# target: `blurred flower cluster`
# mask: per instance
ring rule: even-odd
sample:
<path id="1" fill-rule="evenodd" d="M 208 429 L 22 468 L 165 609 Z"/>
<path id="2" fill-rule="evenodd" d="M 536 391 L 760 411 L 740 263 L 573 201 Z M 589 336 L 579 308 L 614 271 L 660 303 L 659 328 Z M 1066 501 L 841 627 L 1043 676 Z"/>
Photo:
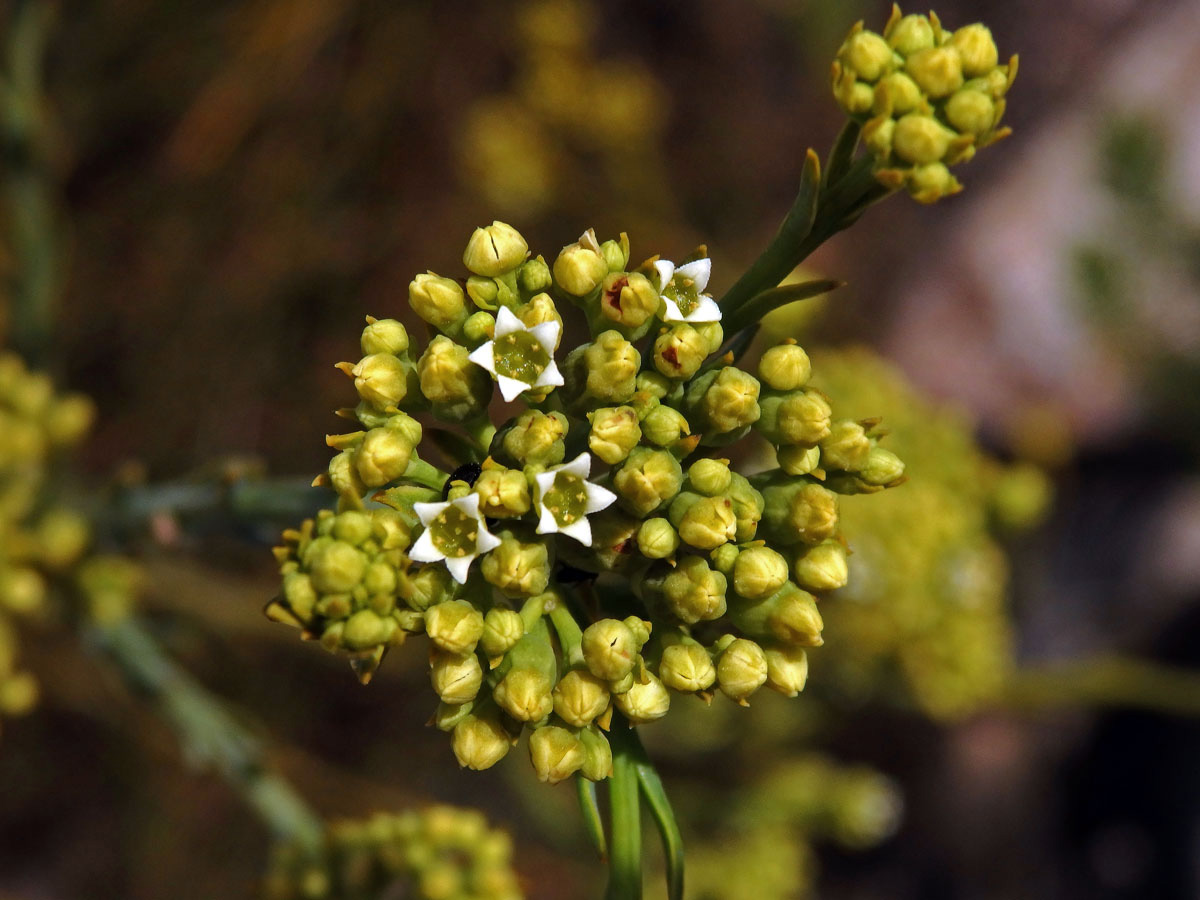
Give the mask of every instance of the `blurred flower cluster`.
<path id="1" fill-rule="evenodd" d="M 275 848 L 264 886 L 267 900 L 353 900 L 386 896 L 401 896 L 415 900 L 517 900 L 522 894 L 511 866 L 511 841 L 505 833 L 490 828 L 481 812 L 447 806 L 437 806 L 397 814 L 379 813 L 364 821 L 348 820 L 329 823 L 320 853 L 315 857 L 303 847 L 284 844 Z"/>
<path id="2" fill-rule="evenodd" d="M 717 690 L 741 705 L 764 684 L 793 697 L 807 681 L 807 649 L 823 643 L 816 593 L 846 583 L 846 548 L 839 532 L 838 495 L 875 493 L 903 481 L 904 463 L 879 443 L 878 419 L 837 419 L 826 396 L 808 385 L 812 365 L 803 349 L 790 340 L 766 350 L 752 375 L 722 354 L 721 309 L 706 291 L 711 265 L 703 249 L 678 266 L 655 256 L 631 268 L 627 236 L 601 243 L 589 230 L 548 265 L 511 226 L 498 222 L 474 232 L 462 257 L 470 275 L 462 282 L 430 272 L 409 284 L 409 305 L 435 332 L 420 350 L 397 319 L 367 320 L 360 361 L 339 365 L 353 380 L 361 402 L 343 412 L 363 429 L 327 439 L 338 452 L 319 481 L 335 487 L 340 505 L 288 533 L 278 552 L 284 588 L 267 613 L 350 658 L 361 677 L 369 677 L 387 649 L 422 631 L 432 643 L 431 680 L 441 701 L 433 722 L 449 733 L 460 764 L 481 770 L 500 760 L 528 725 L 531 760 L 541 780 L 556 782 L 578 771 L 595 781 L 609 775 L 612 756 L 605 733 L 615 710 L 633 726 L 665 717 L 674 691 L 710 699 Z M 769 448 L 779 464 L 750 476 L 735 470 L 726 454 L 741 440 Z M 585 317 L 592 340 L 562 354 L 563 313 Z M 490 416 L 496 385 L 504 402 L 523 401 L 524 409 L 503 408 L 496 426 Z M 424 457 L 440 453 L 451 462 L 444 472 Z"/>
<path id="3" fill-rule="evenodd" d="M 846 113 L 862 124 L 863 141 L 876 158 L 876 177 L 889 188 L 905 187 L 919 202 L 930 203 L 962 189 L 947 167 L 969 160 L 974 153 L 1010 133 L 999 125 L 1005 106 L 1005 96 L 1017 73 L 1017 56 L 1000 65 L 998 50 L 988 27 L 977 22 L 951 32 L 943 28 L 935 13 L 903 15 L 895 5 L 882 35 L 865 29 L 860 21 L 843 43 L 833 64 L 833 94 Z"/>

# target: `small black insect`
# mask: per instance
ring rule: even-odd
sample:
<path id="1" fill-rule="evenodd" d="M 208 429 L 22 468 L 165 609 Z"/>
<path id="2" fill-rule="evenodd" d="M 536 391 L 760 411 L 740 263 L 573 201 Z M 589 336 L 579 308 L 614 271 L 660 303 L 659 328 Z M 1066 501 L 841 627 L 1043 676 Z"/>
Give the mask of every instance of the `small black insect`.
<path id="1" fill-rule="evenodd" d="M 443 499 L 447 499 L 450 487 L 455 481 L 461 481 L 473 486 L 480 475 L 482 471 L 482 466 L 478 463 L 471 462 L 463 465 L 454 470 L 450 477 L 445 484 L 442 491 Z"/>

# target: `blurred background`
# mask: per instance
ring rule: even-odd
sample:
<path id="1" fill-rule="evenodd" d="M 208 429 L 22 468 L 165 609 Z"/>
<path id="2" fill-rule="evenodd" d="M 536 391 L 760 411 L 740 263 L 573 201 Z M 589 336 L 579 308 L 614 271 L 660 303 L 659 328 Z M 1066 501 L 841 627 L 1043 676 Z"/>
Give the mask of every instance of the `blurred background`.
<path id="1" fill-rule="evenodd" d="M 1200 665 L 1200 199 L 1200 4 L 1186 1 L 948 2 L 936 10 L 948 26 L 987 21 L 1002 53 L 1022 56 L 1007 115 L 1015 135 L 958 171 L 966 192 L 930 208 L 894 197 L 820 250 L 808 268 L 849 286 L 767 323 L 771 334 L 798 334 L 835 405 L 853 416 L 884 415 L 913 481 L 861 512 L 846 501 L 853 584 L 828 601 L 826 647 L 812 654 L 813 684 L 801 699 L 693 707 L 645 731 L 688 833 L 696 898 L 1200 898 L 1200 729 L 1194 683 L 1171 676 Z M 423 2 L 112 0 L 63 4 L 47 26 L 34 159 L 5 146 L 6 213 L 21 219 L 28 180 L 46 187 L 58 225 L 52 338 L 38 352 L 61 384 L 94 397 L 99 418 L 78 460 L 85 480 L 109 496 L 149 483 L 206 484 L 235 472 L 311 477 L 329 460 L 324 440 L 351 391 L 333 363 L 354 358 L 363 315 L 404 317 L 407 282 L 420 271 L 458 274 L 461 249 L 474 226 L 502 218 L 549 257 L 591 225 L 603 237 L 628 230 L 635 255 L 679 258 L 706 241 L 719 295 L 766 244 L 791 201 L 806 146 L 825 152 L 843 123 L 828 88 L 828 62 L 854 19 L 882 28 L 885 4 L 794 0 Z M 421 649 L 391 655 L 371 685 L 260 614 L 277 586 L 270 531 L 164 505 L 119 536 L 151 575 L 143 608 L 166 647 L 270 743 L 272 758 L 323 815 L 355 816 L 436 801 L 476 806 L 514 836 L 516 869 L 530 898 L 590 897 L 599 878 L 569 788 L 536 786 L 518 753 L 487 775 L 460 772 L 442 734 L 423 726 L 433 708 Z M 215 775 L 189 772 L 172 736 L 67 629 L 37 621 L 20 624 L 21 660 L 42 686 L 37 709 L 4 722 L 0 750 L 0 896 L 13 899 L 254 897 L 267 860 L 269 837 Z M 0 268 L 12 280 L 31 251 L 7 224 Z M 25 66 L 13 27 L 27 3 L 5 8 L 7 65 Z"/>

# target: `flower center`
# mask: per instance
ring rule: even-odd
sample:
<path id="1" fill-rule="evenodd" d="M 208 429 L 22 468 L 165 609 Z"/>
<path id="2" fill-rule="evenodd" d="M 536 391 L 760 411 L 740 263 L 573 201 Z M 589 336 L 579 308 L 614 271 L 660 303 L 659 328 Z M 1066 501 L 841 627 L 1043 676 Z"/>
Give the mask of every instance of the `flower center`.
<path id="1" fill-rule="evenodd" d="M 443 510 L 429 526 L 432 541 L 437 550 L 449 558 L 457 558 L 470 555 L 477 552 L 478 520 L 453 505 Z"/>
<path id="2" fill-rule="evenodd" d="M 526 331 L 514 331 L 495 339 L 493 349 L 496 373 L 532 385 L 550 363 L 550 354 L 533 335 Z"/>
<path id="3" fill-rule="evenodd" d="M 694 280 L 686 276 L 676 274 L 664 288 L 662 292 L 663 296 L 675 302 L 682 315 L 686 317 L 700 304 L 700 293 Z"/>
<path id="4" fill-rule="evenodd" d="M 543 499 L 544 506 L 549 509 L 558 524 L 562 526 L 568 526 L 586 516 L 587 500 L 587 493 L 584 480 L 580 476 L 560 471 L 556 475 L 553 485 L 546 493 Z"/>

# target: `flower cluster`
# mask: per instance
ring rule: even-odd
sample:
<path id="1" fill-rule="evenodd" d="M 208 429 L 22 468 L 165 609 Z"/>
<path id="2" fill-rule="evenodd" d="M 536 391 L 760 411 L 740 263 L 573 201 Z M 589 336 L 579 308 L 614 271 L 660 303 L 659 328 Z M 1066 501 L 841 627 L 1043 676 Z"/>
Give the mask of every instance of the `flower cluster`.
<path id="1" fill-rule="evenodd" d="M 48 595 L 48 577 L 71 567 L 85 552 L 91 536 L 86 521 L 75 512 L 46 500 L 49 465 L 55 454 L 77 443 L 88 430 L 94 413 L 90 401 L 78 394 L 57 395 L 50 379 L 45 374 L 30 372 L 16 354 L 0 354 L 0 715 L 17 715 L 29 710 L 37 702 L 37 684 L 31 674 L 19 668 L 16 620 L 36 617 L 44 612 Z"/>
<path id="2" fill-rule="evenodd" d="M 882 35 L 866 30 L 859 21 L 840 47 L 833 68 L 833 92 L 840 106 L 862 125 L 863 141 L 876 158 L 876 177 L 889 188 L 905 187 L 919 202 L 930 203 L 962 189 L 948 167 L 968 160 L 980 149 L 1007 135 L 1009 130 L 1000 126 L 1006 94 L 1017 73 L 1017 57 L 1002 65 L 990 30 L 980 22 L 951 31 L 944 30 L 936 15 L 902 14 L 895 5 Z"/>
<path id="3" fill-rule="evenodd" d="M 361 897 L 400 896 L 423 900 L 518 900 L 522 895 L 511 865 L 511 841 L 505 833 L 490 828 L 481 813 L 447 806 L 439 806 L 396 814 L 379 813 L 366 821 L 347 820 L 333 823 L 326 829 L 324 843 L 317 855 L 298 845 L 287 844 L 276 846 L 265 882 L 265 896 L 271 900 L 349 900 Z"/>
<path id="4" fill-rule="evenodd" d="M 278 550 L 284 589 L 267 613 L 352 658 L 361 677 L 370 676 L 387 648 L 423 631 L 432 645 L 430 676 L 441 702 L 432 721 L 448 733 L 461 765 L 483 770 L 502 758 L 527 726 L 531 759 L 541 780 L 555 782 L 577 773 L 604 779 L 612 766 L 606 731 L 615 712 L 635 726 L 666 715 L 674 692 L 709 699 L 718 691 L 741 705 L 764 684 L 792 697 L 805 686 L 808 649 L 823 643 L 816 594 L 846 583 L 846 549 L 838 528 L 838 494 L 873 493 L 903 480 L 904 463 L 878 443 L 877 421 L 836 418 L 826 396 L 809 385 L 811 362 L 803 349 L 790 340 L 768 349 L 750 372 L 722 347 L 721 309 L 707 292 L 711 263 L 703 251 L 677 265 L 656 257 L 631 268 L 628 237 L 601 242 L 589 230 L 547 265 L 512 227 L 498 222 L 474 232 L 463 256 L 470 275 L 461 282 L 427 272 L 409 285 L 410 306 L 433 332 L 420 353 L 399 320 L 367 320 L 360 362 L 341 364 L 357 388 L 360 431 L 328 438 L 338 452 L 322 478 L 339 492 L 339 507 L 289 533 Z M 572 310 L 581 310 L 591 337 L 569 352 L 560 347 Z M 733 461 L 768 445 L 777 465 L 756 473 L 739 472 Z"/>

